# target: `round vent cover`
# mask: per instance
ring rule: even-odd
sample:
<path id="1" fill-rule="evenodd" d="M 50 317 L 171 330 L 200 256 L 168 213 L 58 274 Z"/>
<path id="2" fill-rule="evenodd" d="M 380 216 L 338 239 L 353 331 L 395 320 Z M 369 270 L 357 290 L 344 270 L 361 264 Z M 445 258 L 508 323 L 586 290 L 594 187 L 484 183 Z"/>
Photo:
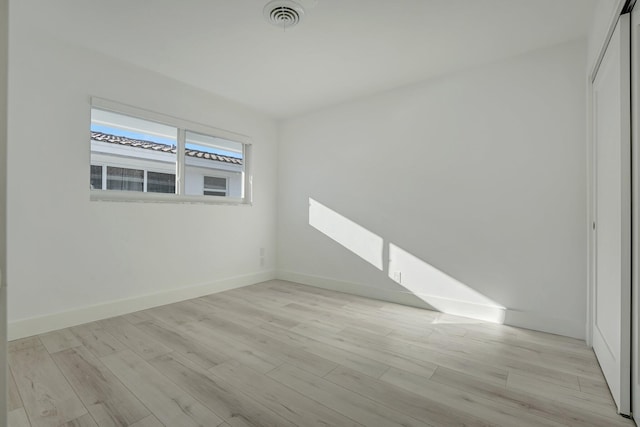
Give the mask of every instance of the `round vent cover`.
<path id="1" fill-rule="evenodd" d="M 263 11 L 265 17 L 268 22 L 283 29 L 288 29 L 298 24 L 304 15 L 304 10 L 301 5 L 294 1 L 290 0 L 273 0 L 266 5 Z"/>

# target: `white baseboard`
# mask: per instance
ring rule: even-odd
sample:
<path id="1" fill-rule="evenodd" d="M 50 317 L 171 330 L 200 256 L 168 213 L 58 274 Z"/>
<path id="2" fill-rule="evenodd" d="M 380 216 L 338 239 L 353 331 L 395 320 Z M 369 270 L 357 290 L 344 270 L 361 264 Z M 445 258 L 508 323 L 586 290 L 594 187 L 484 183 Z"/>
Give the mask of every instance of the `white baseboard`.
<path id="1" fill-rule="evenodd" d="M 570 319 L 562 318 L 546 315 L 509 309 L 506 313 L 505 324 L 518 327 L 565 336 L 582 340 L 586 338 L 584 319 L 581 322 Z"/>
<path id="2" fill-rule="evenodd" d="M 228 278 L 205 284 L 107 302 L 58 313 L 14 321 L 8 324 L 8 339 L 13 340 L 98 320 L 224 291 L 275 279 L 285 280 L 326 289 L 411 306 L 433 310 L 436 308 L 409 292 L 376 288 L 352 282 L 347 282 L 329 278 L 279 270 L 256 273 Z M 584 323 L 550 316 L 543 316 L 536 313 L 518 311 L 506 308 L 502 316 L 505 324 L 545 332 L 581 339 L 585 338 Z M 451 300 L 446 300 L 448 306 L 454 309 L 450 314 L 491 321 L 496 314 L 496 307 L 475 305 L 462 301 L 457 301 L 453 305 Z M 438 297 L 430 296 L 426 300 L 434 301 Z"/>
<path id="3" fill-rule="evenodd" d="M 406 305 L 438 311 L 434 306 L 444 306 L 448 307 L 447 313 L 476 319 L 503 323 L 508 325 L 581 339 L 585 339 L 584 323 L 571 320 L 541 315 L 536 313 L 519 311 L 501 307 L 487 306 L 461 301 L 446 300 L 433 295 L 423 296 L 424 300 L 409 292 L 376 288 L 356 283 L 342 281 L 330 278 L 299 273 L 296 272 L 277 270 L 277 279 L 290 281 L 325 289 Z M 429 304 L 423 300 L 432 301 L 433 305 Z"/>
<path id="4" fill-rule="evenodd" d="M 204 284 L 123 299 L 111 301 L 67 311 L 15 321 L 8 324 L 8 339 L 13 340 L 103 319 L 172 303 L 199 297 L 210 294 L 276 279 L 276 271 L 270 271 L 255 273 L 227 278 Z"/>

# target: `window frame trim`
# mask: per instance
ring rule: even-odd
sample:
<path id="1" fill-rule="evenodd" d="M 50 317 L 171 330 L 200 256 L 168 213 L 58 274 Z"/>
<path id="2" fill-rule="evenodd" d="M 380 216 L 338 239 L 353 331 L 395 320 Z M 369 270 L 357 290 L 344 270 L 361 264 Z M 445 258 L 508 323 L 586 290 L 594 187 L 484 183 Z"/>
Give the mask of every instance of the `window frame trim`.
<path id="1" fill-rule="evenodd" d="M 151 121 L 177 128 L 176 189 L 180 190 L 179 194 L 136 192 L 100 189 L 101 190 L 90 189 L 90 201 L 98 201 L 142 202 L 211 204 L 222 205 L 253 205 L 253 193 L 252 188 L 253 182 L 251 154 L 253 142 L 249 136 L 156 112 L 93 96 L 90 99 L 90 109 L 94 108 L 120 114 Z M 242 184 L 244 197 L 238 198 L 223 196 L 185 195 L 185 174 L 185 148 L 186 130 L 206 135 L 225 139 L 242 144 L 243 150 L 243 180 Z M 105 170 L 103 168 L 103 180 Z M 89 155 L 91 150 L 89 144 Z"/>

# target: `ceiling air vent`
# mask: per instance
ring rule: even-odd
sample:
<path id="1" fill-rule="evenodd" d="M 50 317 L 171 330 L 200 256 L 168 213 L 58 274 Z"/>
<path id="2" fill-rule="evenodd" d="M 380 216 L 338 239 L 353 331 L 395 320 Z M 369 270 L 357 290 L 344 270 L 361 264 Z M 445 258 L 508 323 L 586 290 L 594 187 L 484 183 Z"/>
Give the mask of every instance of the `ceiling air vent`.
<path id="1" fill-rule="evenodd" d="M 298 24 L 304 15 L 304 9 L 300 4 L 292 0 L 273 0 L 266 5 L 263 11 L 265 17 L 268 22 L 283 29 L 288 29 Z"/>

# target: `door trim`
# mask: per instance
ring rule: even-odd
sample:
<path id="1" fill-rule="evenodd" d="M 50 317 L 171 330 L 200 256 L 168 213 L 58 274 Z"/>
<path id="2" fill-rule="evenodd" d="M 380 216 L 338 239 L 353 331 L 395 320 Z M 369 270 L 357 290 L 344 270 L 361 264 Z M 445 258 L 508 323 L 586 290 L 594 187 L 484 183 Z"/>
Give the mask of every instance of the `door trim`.
<path id="1" fill-rule="evenodd" d="M 638 73 L 640 73 L 640 7 L 631 11 L 631 50 L 630 54 L 631 58 L 631 165 L 632 174 L 631 187 L 632 219 L 631 226 L 632 233 L 631 262 L 632 277 L 631 286 L 632 319 L 631 324 L 631 413 L 640 412 L 640 363 L 638 359 L 640 355 L 640 312 L 640 257 L 640 169 L 640 77 Z"/>

